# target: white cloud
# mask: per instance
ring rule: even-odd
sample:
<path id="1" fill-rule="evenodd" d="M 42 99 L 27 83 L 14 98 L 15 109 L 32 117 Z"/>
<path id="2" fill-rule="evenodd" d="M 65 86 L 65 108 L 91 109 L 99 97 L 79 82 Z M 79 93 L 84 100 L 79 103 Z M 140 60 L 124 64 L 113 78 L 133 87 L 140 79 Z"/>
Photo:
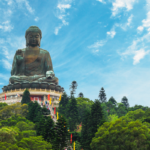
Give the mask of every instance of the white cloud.
<path id="1" fill-rule="evenodd" d="M 143 31 L 144 27 L 142 26 L 140 26 L 136 29 L 139 31 Z"/>
<path id="2" fill-rule="evenodd" d="M 143 49 L 139 49 L 141 50 L 135 51 L 135 56 L 133 58 L 134 62 L 133 63 L 134 65 L 138 63 L 139 63 L 140 60 L 144 58 L 144 56 L 148 54 L 150 51 L 146 51 Z"/>
<path id="3" fill-rule="evenodd" d="M 96 54 L 101 50 L 97 49 L 93 49 L 92 52 L 94 54 Z"/>
<path id="4" fill-rule="evenodd" d="M 149 32 L 150 24 L 150 11 L 148 11 L 147 14 L 147 18 L 142 20 L 142 25 L 137 28 L 139 31 L 143 31 L 144 27 L 145 29 L 146 27 Z"/>
<path id="5" fill-rule="evenodd" d="M 9 76 L 7 75 L 1 74 L 0 72 L 0 78 L 7 81 L 9 80 Z"/>
<path id="6" fill-rule="evenodd" d="M 34 10 L 29 4 L 28 0 L 17 0 L 15 1 L 19 4 L 18 5 L 22 7 L 22 5 L 26 4 L 25 5 L 27 10 L 32 14 L 34 11 Z M 24 7 L 24 6 L 23 5 L 23 7 Z"/>
<path id="7" fill-rule="evenodd" d="M 67 9 L 71 8 L 71 5 L 69 4 L 60 4 L 60 2 L 57 6 L 57 8 L 59 8 L 61 12 L 65 12 L 65 9 Z"/>
<path id="8" fill-rule="evenodd" d="M 63 19 L 62 21 L 63 25 L 69 25 L 69 22 L 67 22 Z"/>
<path id="9" fill-rule="evenodd" d="M 123 24 L 115 24 L 110 31 L 106 32 L 107 36 L 108 37 L 104 40 L 101 40 L 97 42 L 96 42 L 92 45 L 87 47 L 90 48 L 91 48 L 93 53 L 98 52 L 99 49 L 97 48 L 101 47 L 106 44 L 106 43 L 109 39 L 110 38 L 114 38 L 116 34 L 115 28 L 118 27 L 122 28 L 124 30 L 128 29 L 126 28 L 130 26 L 132 21 L 133 15 L 131 14 L 127 20 L 127 23 Z"/>
<path id="10" fill-rule="evenodd" d="M 4 39 L 0 39 L 0 44 L 2 44 L 6 41 Z"/>
<path id="11" fill-rule="evenodd" d="M 12 68 L 12 64 L 7 60 L 5 59 L 0 60 L 2 61 L 5 69 L 10 70 Z"/>
<path id="12" fill-rule="evenodd" d="M 38 21 L 39 19 L 39 17 L 37 17 L 33 20 Z"/>
<path id="13" fill-rule="evenodd" d="M 56 36 L 57 35 L 58 35 L 59 30 L 63 27 L 61 26 L 57 27 L 56 27 L 54 32 Z"/>
<path id="14" fill-rule="evenodd" d="M 4 11 L 4 15 L 7 16 L 11 16 L 12 14 L 12 10 L 8 9 L 9 10 Z"/>
<path id="15" fill-rule="evenodd" d="M 129 28 L 131 26 L 132 18 L 133 20 L 133 15 L 131 14 L 128 18 L 126 23 L 122 24 L 117 24 L 119 23 L 114 24 L 114 25 L 111 30 L 107 32 L 108 37 L 113 38 L 114 38 L 114 37 L 116 34 L 115 28 L 118 27 L 123 28 L 121 29 L 126 30 L 128 26 Z"/>
<path id="16" fill-rule="evenodd" d="M 96 0 L 102 3 L 107 3 L 103 0 Z"/>
<path id="17" fill-rule="evenodd" d="M 35 12 L 34 11 L 31 6 L 30 6 L 28 1 L 26 0 L 24 0 L 27 10 L 31 13 Z"/>
<path id="18" fill-rule="evenodd" d="M 100 47 L 104 46 L 106 44 L 107 40 L 102 40 L 98 41 L 93 44 L 87 47 L 93 51 L 90 51 L 94 54 L 96 54 L 100 51 Z"/>
<path id="19" fill-rule="evenodd" d="M 150 10 L 147 14 L 147 19 L 145 19 L 142 21 L 143 25 L 143 27 L 150 27 Z"/>
<path id="20" fill-rule="evenodd" d="M 13 58 L 15 53 L 17 49 L 20 49 L 25 47 L 25 40 L 24 36 L 18 37 L 14 36 L 6 39 L 0 39 L 0 44 L 1 42 L 0 48 L 2 51 L 0 53 L 3 59 L 1 60 L 0 60 L 3 64 L 3 67 L 7 69 L 8 70 L 10 70 L 12 66 L 11 63 L 12 65 Z M 11 52 L 10 50 L 11 48 Z"/>
<path id="21" fill-rule="evenodd" d="M 101 40 L 99 41 L 98 41 L 93 44 L 89 46 L 88 47 L 88 48 L 92 48 L 93 50 L 93 48 L 96 49 L 103 46 L 103 44 L 104 46 L 107 41 L 105 40 Z"/>
<path id="22" fill-rule="evenodd" d="M 9 6 L 10 5 L 13 3 L 13 0 L 5 0 Z"/>
<path id="23" fill-rule="evenodd" d="M 112 16 L 116 16 L 119 12 L 121 9 L 126 8 L 127 12 L 128 11 L 132 9 L 135 2 L 137 2 L 137 0 L 113 0 L 112 5 L 113 6 L 112 9 Z"/>
<path id="24" fill-rule="evenodd" d="M 140 60 L 144 58 L 145 56 L 145 55 L 149 54 L 150 50 L 148 49 L 150 49 L 149 45 L 150 39 L 150 33 L 147 33 L 147 34 L 141 37 L 136 39 L 137 40 L 133 40 L 132 44 L 127 48 L 125 52 L 121 53 L 120 52 L 121 56 L 122 56 L 126 58 L 127 58 L 128 55 L 133 55 L 133 64 L 135 65 L 140 62 Z"/>
<path id="25" fill-rule="evenodd" d="M 113 29 L 112 31 L 107 32 L 107 35 L 111 37 L 111 38 L 115 38 L 113 37 L 117 34 L 116 33 Z"/>
<path id="26" fill-rule="evenodd" d="M 7 59 L 10 59 L 10 52 L 9 54 L 8 50 L 6 46 L 3 46 L 2 49 L 3 53 Z"/>
<path id="27" fill-rule="evenodd" d="M 132 22 L 133 17 L 132 13 L 127 20 L 127 23 L 121 24 L 116 24 L 116 26 L 120 27 L 124 30 L 126 30 L 128 26 L 129 28 Z"/>
<path id="28" fill-rule="evenodd" d="M 132 21 L 133 15 L 131 15 L 128 19 L 128 21 L 126 25 L 129 26 L 130 26 L 130 25 Z"/>
<path id="29" fill-rule="evenodd" d="M 10 32 L 13 28 L 13 27 L 10 23 L 10 21 L 6 21 L 1 24 L 0 25 L 0 30 L 1 28 L 4 32 L 8 32 L 6 31 Z"/>
<path id="30" fill-rule="evenodd" d="M 66 19 L 69 14 L 70 13 L 66 13 L 66 9 L 70 9 L 71 7 L 72 0 L 63 0 L 59 1 L 59 2 L 57 6 L 57 16 L 56 14 L 57 18 L 61 20 L 61 25 L 60 25 L 55 28 L 54 34 L 57 35 L 58 35 L 60 29 L 64 26 L 70 25 L 68 24 L 70 23 L 66 21 Z"/>

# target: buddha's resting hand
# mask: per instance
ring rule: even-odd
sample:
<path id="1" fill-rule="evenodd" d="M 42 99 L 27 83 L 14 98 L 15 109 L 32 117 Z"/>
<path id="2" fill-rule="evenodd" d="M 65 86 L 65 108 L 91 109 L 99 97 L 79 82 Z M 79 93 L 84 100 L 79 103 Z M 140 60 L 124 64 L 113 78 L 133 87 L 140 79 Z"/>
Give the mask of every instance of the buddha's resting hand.
<path id="1" fill-rule="evenodd" d="M 18 49 L 16 52 L 16 57 L 18 65 L 23 61 L 23 53 L 21 49 Z"/>
<path id="2" fill-rule="evenodd" d="M 51 70 L 52 71 L 47 71 L 46 73 L 46 77 L 47 79 L 51 79 L 55 77 L 55 75 L 53 71 Z"/>

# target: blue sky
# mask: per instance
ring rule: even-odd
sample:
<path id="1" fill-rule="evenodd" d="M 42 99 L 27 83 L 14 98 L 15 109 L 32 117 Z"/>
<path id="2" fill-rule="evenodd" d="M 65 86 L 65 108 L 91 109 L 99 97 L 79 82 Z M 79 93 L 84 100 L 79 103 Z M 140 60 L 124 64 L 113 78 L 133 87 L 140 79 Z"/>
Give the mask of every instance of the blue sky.
<path id="1" fill-rule="evenodd" d="M 146 106 L 150 106 L 150 0 L 65 0 L 13 0 L 0 0 L 0 81 L 0 88 L 8 84 L 13 58 L 16 50 L 25 47 L 25 32 L 28 27 L 32 25 L 38 26 L 42 31 L 42 35 L 41 48 L 48 50 L 51 56 L 55 74 L 59 79 L 59 83 L 69 95 L 69 86 L 73 80 L 77 80 L 78 86 L 76 92 L 76 96 L 78 96 L 79 92 L 83 92 L 84 96 L 92 100 L 97 99 L 101 87 L 104 87 L 108 100 L 112 95 L 119 103 L 124 95 L 128 98 L 130 106 L 134 106 L 136 104 Z"/>

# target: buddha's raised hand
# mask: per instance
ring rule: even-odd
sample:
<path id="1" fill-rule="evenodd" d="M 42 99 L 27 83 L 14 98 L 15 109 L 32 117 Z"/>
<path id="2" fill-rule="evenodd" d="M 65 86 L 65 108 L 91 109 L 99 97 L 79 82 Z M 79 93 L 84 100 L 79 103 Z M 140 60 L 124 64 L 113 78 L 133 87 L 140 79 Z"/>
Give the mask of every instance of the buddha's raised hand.
<path id="1" fill-rule="evenodd" d="M 19 55 L 23 57 L 23 53 L 21 49 L 19 49 L 16 51 L 16 55 Z"/>
<path id="2" fill-rule="evenodd" d="M 21 49 L 18 49 L 16 52 L 17 63 L 20 64 L 22 62 L 23 58 L 23 53 Z"/>

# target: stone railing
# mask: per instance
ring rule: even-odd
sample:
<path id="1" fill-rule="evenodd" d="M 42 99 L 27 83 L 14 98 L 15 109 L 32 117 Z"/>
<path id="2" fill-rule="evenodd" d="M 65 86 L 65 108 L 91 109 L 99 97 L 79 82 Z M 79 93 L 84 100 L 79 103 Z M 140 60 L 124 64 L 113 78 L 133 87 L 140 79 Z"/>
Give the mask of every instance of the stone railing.
<path id="1" fill-rule="evenodd" d="M 32 89 L 34 88 L 30 89 L 32 88 L 29 89 L 30 94 L 32 94 L 39 95 L 37 94 L 42 95 L 46 95 L 51 94 L 51 95 L 59 97 L 61 94 L 62 96 L 62 92 L 57 91 L 53 90 L 43 89 L 34 89 L 36 88 Z M 0 98 L 4 98 L 5 96 L 6 93 L 6 96 L 10 96 L 18 94 L 21 94 L 22 95 L 25 90 L 26 89 L 14 89 L 16 90 L 11 90 L 6 92 L 0 93 Z"/>
<path id="2" fill-rule="evenodd" d="M 32 91 L 37 91 L 50 92 L 58 93 L 62 94 L 63 93 L 58 91 L 47 89 L 38 89 L 34 88 L 30 88 L 27 90 Z M 0 95 L 4 93 L 17 92 L 21 91 L 25 91 L 26 89 L 14 89 L 16 90 L 11 90 L 1 93 Z"/>
<path id="3" fill-rule="evenodd" d="M 1 98 L 0 103 L 7 103 L 8 105 L 13 104 L 17 102 L 21 102 L 22 97 L 21 99 L 21 97 L 17 97 L 15 98 L 8 98 L 5 100 L 6 99 L 2 99 Z"/>

